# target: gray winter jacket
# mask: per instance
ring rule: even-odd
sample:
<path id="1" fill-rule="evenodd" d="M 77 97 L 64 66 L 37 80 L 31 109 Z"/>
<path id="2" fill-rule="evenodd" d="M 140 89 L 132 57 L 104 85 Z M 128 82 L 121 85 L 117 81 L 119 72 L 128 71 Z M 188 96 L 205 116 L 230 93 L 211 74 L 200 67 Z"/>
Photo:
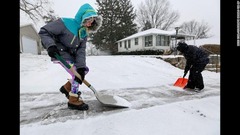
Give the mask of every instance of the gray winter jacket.
<path id="1" fill-rule="evenodd" d="M 63 59 L 71 61 L 75 63 L 74 65 L 78 68 L 82 68 L 86 67 L 86 54 L 85 49 L 86 51 L 86 45 L 87 37 L 82 40 L 80 40 L 80 38 L 76 36 L 67 29 L 64 24 L 61 18 L 57 20 L 49 23 L 41 28 L 39 34 L 40 35 L 42 44 L 45 49 L 47 49 L 51 46 L 52 46 L 56 45 L 60 53 L 60 54 L 63 58 Z"/>
<path id="2" fill-rule="evenodd" d="M 92 32 L 96 32 L 97 30 L 101 25 L 102 18 L 97 13 L 93 8 L 92 6 L 87 3 L 80 7 L 74 18 L 61 18 L 52 22 L 51 22 L 40 28 L 39 35 L 41 37 L 41 41 L 44 48 L 47 49 L 51 46 L 57 46 L 58 49 L 60 54 L 63 58 L 64 59 L 73 62 L 77 69 L 78 68 L 85 68 L 86 66 L 86 46 L 87 38 L 89 31 Z M 87 29 L 83 26 L 85 20 L 90 18 L 95 18 L 94 25 L 92 22 L 92 26 Z M 54 60 L 53 57 L 52 60 Z"/>

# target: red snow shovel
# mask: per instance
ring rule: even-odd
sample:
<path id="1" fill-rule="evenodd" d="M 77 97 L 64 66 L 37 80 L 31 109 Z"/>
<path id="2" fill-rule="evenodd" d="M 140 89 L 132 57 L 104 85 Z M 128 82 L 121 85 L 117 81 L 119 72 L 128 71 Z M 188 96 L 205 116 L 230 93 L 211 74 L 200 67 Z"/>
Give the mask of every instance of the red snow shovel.
<path id="1" fill-rule="evenodd" d="M 182 78 L 178 78 L 176 82 L 175 81 L 174 86 L 175 86 L 183 88 L 185 87 L 188 81 L 188 79 L 183 77 L 185 77 L 185 74 Z"/>
<path id="2" fill-rule="evenodd" d="M 81 81 L 83 82 L 83 83 L 93 91 L 95 96 L 96 96 L 97 100 L 105 106 L 113 107 L 128 108 L 130 104 L 128 101 L 120 97 L 116 96 L 106 95 L 98 94 L 94 87 L 88 82 L 85 79 Z M 76 76 L 81 80 L 81 77 L 78 72 L 67 63 L 62 57 L 57 54 L 55 54 L 56 58 L 67 68 L 71 70 L 74 74 Z"/>

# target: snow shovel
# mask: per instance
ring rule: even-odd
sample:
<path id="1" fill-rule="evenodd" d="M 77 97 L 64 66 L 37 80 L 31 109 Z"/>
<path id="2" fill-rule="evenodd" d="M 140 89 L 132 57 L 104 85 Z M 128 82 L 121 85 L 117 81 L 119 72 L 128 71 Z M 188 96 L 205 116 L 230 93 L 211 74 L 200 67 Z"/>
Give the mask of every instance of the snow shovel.
<path id="1" fill-rule="evenodd" d="M 85 79 L 81 81 L 83 82 L 83 83 L 93 91 L 95 96 L 96 96 L 97 100 L 105 106 L 111 107 L 128 108 L 130 103 L 126 100 L 120 97 L 116 96 L 106 95 L 98 94 L 94 87 L 88 82 Z M 81 77 L 78 72 L 67 63 L 60 55 L 56 54 L 55 53 L 56 58 L 67 68 L 71 70 L 74 74 L 76 76 L 81 80 Z"/>
<path id="2" fill-rule="evenodd" d="M 185 74 L 182 78 L 178 78 L 176 82 L 175 81 L 174 86 L 175 86 L 183 88 L 185 87 L 188 81 L 188 79 L 183 77 L 185 77 Z"/>

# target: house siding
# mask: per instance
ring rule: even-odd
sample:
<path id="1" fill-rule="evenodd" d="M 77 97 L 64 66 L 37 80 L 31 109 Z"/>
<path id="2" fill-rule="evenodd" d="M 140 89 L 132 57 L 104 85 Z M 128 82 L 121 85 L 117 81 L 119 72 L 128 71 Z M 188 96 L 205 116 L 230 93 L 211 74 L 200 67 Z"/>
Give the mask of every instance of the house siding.
<path id="1" fill-rule="evenodd" d="M 39 51 L 36 53 L 40 55 L 42 50 L 43 50 L 43 48 L 41 44 L 40 38 L 37 32 L 31 24 L 23 26 L 20 27 L 20 36 L 19 34 L 20 42 L 20 52 L 23 53 L 24 53 L 23 50 L 24 50 L 23 47 L 23 41 L 22 39 L 24 36 L 32 39 L 36 41 L 37 43 L 37 50 Z"/>
<path id="2" fill-rule="evenodd" d="M 152 46 L 145 46 L 145 36 L 143 36 L 139 37 L 138 38 L 138 45 L 135 45 L 135 38 L 129 39 L 130 41 L 131 39 L 131 48 L 127 48 L 126 49 L 124 44 L 126 40 L 118 42 L 118 52 L 128 52 L 133 51 L 148 50 L 162 50 L 160 49 L 166 50 L 170 49 L 170 44 L 167 46 L 156 46 L 156 36 L 158 35 L 152 35 Z M 122 46 L 120 48 L 120 42 L 122 42 Z M 151 35 L 146 35 L 146 36 L 150 36 Z M 128 43 L 127 46 L 128 47 Z"/>
<path id="3" fill-rule="evenodd" d="M 118 52 L 128 52 L 132 51 L 147 50 L 163 50 L 167 51 L 176 46 L 175 43 L 176 32 L 174 31 L 167 31 L 154 28 L 148 30 L 139 32 L 118 41 L 117 42 L 118 48 Z M 156 37 L 159 35 L 161 35 L 169 37 L 170 41 L 167 46 L 156 46 Z M 152 46 L 145 46 L 145 36 L 149 36 L 152 35 L 153 37 L 152 42 Z M 185 38 L 190 37 L 194 38 L 196 36 L 192 35 L 187 35 L 180 31 L 179 30 L 177 37 L 183 37 Z M 125 48 L 124 45 L 125 47 L 124 42 L 127 40 L 131 40 L 131 48 Z M 133 44 L 135 43 L 135 38 L 139 38 L 139 44 L 137 45 Z M 120 42 L 122 42 L 122 46 L 120 48 Z"/>

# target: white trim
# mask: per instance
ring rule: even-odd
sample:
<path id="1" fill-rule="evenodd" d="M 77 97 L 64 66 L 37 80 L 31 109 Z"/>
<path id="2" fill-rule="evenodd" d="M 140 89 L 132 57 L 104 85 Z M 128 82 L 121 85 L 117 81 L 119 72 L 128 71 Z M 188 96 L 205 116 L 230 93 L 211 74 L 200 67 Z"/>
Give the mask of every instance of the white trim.
<path id="1" fill-rule="evenodd" d="M 72 93 L 70 90 L 69 95 L 73 97 L 78 97 L 78 94 Z"/>

